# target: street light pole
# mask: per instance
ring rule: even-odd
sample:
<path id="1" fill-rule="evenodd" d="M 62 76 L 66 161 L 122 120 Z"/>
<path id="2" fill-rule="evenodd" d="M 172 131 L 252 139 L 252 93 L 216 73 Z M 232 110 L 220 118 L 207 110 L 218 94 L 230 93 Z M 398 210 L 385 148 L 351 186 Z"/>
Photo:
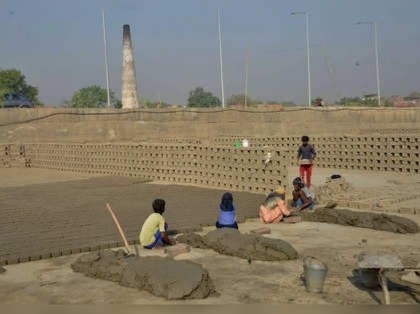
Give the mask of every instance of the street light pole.
<path id="1" fill-rule="evenodd" d="M 105 65 L 106 78 L 107 98 L 107 107 L 109 108 L 111 107 L 110 98 L 109 78 L 108 60 L 107 47 L 106 33 L 105 20 L 105 16 L 103 8 L 102 10 L 102 17 L 103 37 L 104 45 Z"/>
<path id="2" fill-rule="evenodd" d="M 246 51 L 245 60 L 245 91 L 244 95 L 245 95 L 244 103 L 244 107 L 247 108 L 248 102 L 248 75 L 249 61 L 248 50 Z"/>
<path id="3" fill-rule="evenodd" d="M 218 26 L 219 40 L 219 44 L 220 62 L 220 66 L 221 84 L 222 104 L 222 108 L 225 108 L 224 86 L 223 77 L 223 65 L 222 46 L 221 28 L 220 15 L 220 10 L 218 10 Z"/>
<path id="4" fill-rule="evenodd" d="M 306 40 L 307 60 L 307 70 L 308 80 L 307 78 L 308 84 L 308 106 L 311 107 L 312 100 L 311 91 L 311 73 L 310 54 L 310 49 L 309 30 L 309 14 L 306 12 L 292 12 L 291 15 L 305 15 L 306 21 Z"/>
<path id="5" fill-rule="evenodd" d="M 374 33 L 375 52 L 376 64 L 376 69 L 377 87 L 378 106 L 381 107 L 381 97 L 380 78 L 379 59 L 378 43 L 377 32 L 377 24 L 374 20 L 369 22 L 359 22 L 356 24 L 361 25 L 373 25 Z"/>

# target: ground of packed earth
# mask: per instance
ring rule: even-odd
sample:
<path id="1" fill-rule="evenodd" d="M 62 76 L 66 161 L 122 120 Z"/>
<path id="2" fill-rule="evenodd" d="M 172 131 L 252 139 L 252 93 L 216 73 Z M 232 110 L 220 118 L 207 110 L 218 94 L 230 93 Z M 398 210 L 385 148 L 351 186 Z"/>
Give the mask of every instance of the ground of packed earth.
<path id="1" fill-rule="evenodd" d="M 414 267 L 420 260 L 420 234 L 403 234 L 315 222 L 302 222 L 294 224 L 281 223 L 268 226 L 272 232 L 262 236 L 289 242 L 297 251 L 300 257 L 295 260 L 271 261 L 250 260 L 220 254 L 210 249 L 192 248 L 190 252 L 176 256 L 174 260 L 188 260 L 202 265 L 208 272 L 217 292 L 204 299 L 188 300 L 167 300 L 144 291 L 121 286 L 114 282 L 90 278 L 73 271 L 71 266 L 82 254 L 76 254 L 30 262 L 3 266 L 6 271 L 0 274 L 0 304 L 9 304 L 224 304 L 259 303 L 326 304 L 378 304 L 384 302 L 381 290 L 369 290 L 364 288 L 357 273 L 357 256 L 364 251 L 381 251 L 397 254 L 402 260 L 405 267 Z M 70 235 L 73 243 L 86 245 L 77 241 L 88 236 L 95 236 L 88 245 L 92 245 L 102 239 L 109 241 L 120 241 L 115 227 L 105 208 L 105 202 L 111 202 L 130 238 L 136 237 L 142 222 L 150 209 L 150 202 L 158 196 L 168 200 L 168 220 L 179 229 L 186 225 L 191 227 L 209 224 L 216 219 L 219 200 L 223 191 L 189 187 L 164 186 L 117 178 L 111 180 L 66 172 L 36 169 L 2 168 L 0 172 L 1 193 L 0 220 L 0 254 L 4 256 L 31 247 L 38 253 L 47 246 L 51 251 L 54 243 L 66 244 Z M 333 170 L 329 169 L 314 169 L 314 186 L 321 186 L 331 174 L 341 174 L 351 188 L 336 191 L 339 207 L 366 211 L 366 206 L 357 204 L 374 204 L 370 210 L 377 213 L 384 212 L 408 218 L 420 224 L 420 208 L 418 204 L 420 181 L 420 176 Z M 329 270 L 322 295 L 307 292 L 301 278 L 304 256 L 313 256 L 325 263 Z M 402 272 L 389 273 L 391 304 L 420 304 L 420 286 L 401 281 Z M 247 193 L 233 192 L 239 216 L 247 217 L 258 214 L 258 204 L 264 196 Z M 263 226 L 257 219 L 248 219 L 239 225 L 240 232 L 246 233 Z M 148 251 L 139 248 L 141 256 L 166 256 L 163 249 Z M 52 236 L 59 234 L 59 240 L 45 236 L 46 229 L 52 229 Z M 201 235 L 214 230 L 213 226 L 202 228 Z M 296 169 L 291 169 L 289 175 L 291 179 L 296 173 Z M 380 202 L 381 195 L 390 202 Z M 39 241 L 48 241 L 41 246 Z M 88 219 L 89 225 L 82 225 Z M 101 233 L 97 235 L 98 225 Z M 19 212 L 18 216 L 10 215 Z"/>

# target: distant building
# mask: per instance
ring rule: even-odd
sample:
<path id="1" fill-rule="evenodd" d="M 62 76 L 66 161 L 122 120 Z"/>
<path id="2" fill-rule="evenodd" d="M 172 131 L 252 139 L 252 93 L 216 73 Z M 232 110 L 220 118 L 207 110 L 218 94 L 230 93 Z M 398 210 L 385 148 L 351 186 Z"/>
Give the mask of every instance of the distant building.
<path id="1" fill-rule="evenodd" d="M 378 98 L 377 94 L 367 94 L 363 96 L 363 101 L 368 101 L 377 100 Z"/>
<path id="2" fill-rule="evenodd" d="M 410 96 L 404 97 L 399 95 L 395 95 L 390 97 L 390 101 L 391 101 L 394 107 L 402 108 L 405 107 L 419 107 L 420 105 L 420 97 L 414 97 Z"/>

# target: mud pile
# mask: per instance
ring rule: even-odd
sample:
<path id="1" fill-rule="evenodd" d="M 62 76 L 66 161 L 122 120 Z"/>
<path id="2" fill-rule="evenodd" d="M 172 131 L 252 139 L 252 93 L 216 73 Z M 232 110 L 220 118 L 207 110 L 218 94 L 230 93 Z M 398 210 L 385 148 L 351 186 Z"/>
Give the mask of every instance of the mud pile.
<path id="1" fill-rule="evenodd" d="M 347 226 L 351 226 L 391 232 L 404 234 L 409 233 L 418 233 L 420 229 L 416 222 L 406 218 L 392 215 L 380 214 L 365 212 L 359 212 L 348 210 L 322 208 L 318 208 L 314 211 L 304 211 L 302 214 L 303 221 L 319 222 L 337 224 Z"/>
<path id="2" fill-rule="evenodd" d="M 354 189 L 351 184 L 346 181 L 344 177 L 342 177 L 335 179 L 327 178 L 325 185 L 320 186 L 314 188 L 314 193 L 316 196 L 316 201 L 320 204 L 324 204 L 332 201 L 336 201 L 337 195 L 342 194 L 346 192 L 348 193 Z"/>
<path id="3" fill-rule="evenodd" d="M 89 277 L 107 280 L 116 282 L 123 286 L 145 290 L 157 296 L 169 299 L 203 299 L 216 292 L 215 291 L 214 285 L 207 271 L 201 265 L 187 261 L 177 261 L 169 258 L 153 257 L 141 257 L 133 256 L 127 257 L 124 252 L 120 251 L 106 251 L 87 254 L 80 257 L 76 262 L 71 265 L 73 270 L 84 274 Z"/>
<path id="4" fill-rule="evenodd" d="M 298 259 L 298 252 L 287 242 L 277 239 L 266 238 L 256 235 L 242 234 L 235 229 L 226 229 L 213 230 L 203 237 L 199 235 L 191 233 L 184 234 L 178 237 L 176 241 L 186 243 L 193 247 L 205 249 L 212 249 L 221 254 L 252 260 L 271 261 L 276 261 Z"/>

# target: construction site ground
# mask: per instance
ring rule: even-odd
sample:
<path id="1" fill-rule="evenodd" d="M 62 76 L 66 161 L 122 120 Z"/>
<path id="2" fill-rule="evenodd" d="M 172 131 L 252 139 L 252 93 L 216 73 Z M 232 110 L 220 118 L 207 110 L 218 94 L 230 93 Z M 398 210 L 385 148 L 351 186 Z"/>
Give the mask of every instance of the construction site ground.
<path id="1" fill-rule="evenodd" d="M 273 262 L 248 261 L 218 254 L 210 250 L 192 249 L 190 253 L 181 254 L 175 259 L 188 259 L 201 264 L 208 270 L 219 294 L 203 300 L 179 301 L 168 301 L 145 292 L 122 287 L 115 283 L 88 278 L 72 271 L 70 264 L 81 255 L 77 254 L 5 266 L 6 272 L 0 274 L 0 304 L 226 304 L 249 303 L 338 304 L 380 304 L 384 298 L 380 289 L 372 291 L 363 288 L 355 271 L 357 255 L 366 250 L 378 250 L 398 254 L 406 267 L 415 266 L 420 260 L 420 234 L 399 234 L 321 223 L 303 222 L 295 224 L 281 224 L 270 225 L 271 233 L 265 236 L 285 240 L 294 246 L 301 256 L 313 256 L 328 264 L 329 271 L 323 294 L 307 293 L 300 277 L 303 271 L 302 258 L 293 261 Z M 123 178 L 94 178 L 84 175 L 40 169 L 1 168 L 0 172 L 1 218 L 0 252 L 5 257 L 13 247 L 26 246 L 40 252 L 43 235 L 29 232 L 36 229 L 41 234 L 47 229 L 61 228 L 53 218 L 56 214 L 66 216 L 58 222 L 67 224 L 65 228 L 73 239 L 95 234 L 95 230 L 103 230 L 92 241 L 92 245 L 101 241 L 119 241 L 117 231 L 105 209 L 105 202 L 109 201 L 118 214 L 124 227 L 131 238 L 137 234 L 144 217 L 134 209 L 149 206 L 152 198 L 161 197 L 168 199 L 168 220 L 178 228 L 185 226 L 193 228 L 214 221 L 217 216 L 217 207 L 222 191 L 187 187 L 165 186 L 131 181 Z M 351 186 L 351 193 L 345 192 L 338 193 L 337 198 L 340 207 L 362 210 L 365 205 L 356 205 L 375 202 L 382 196 L 393 201 L 371 209 L 376 211 L 396 213 L 420 223 L 419 206 L 416 199 L 419 195 L 420 176 L 389 173 L 359 172 L 314 168 L 314 185 L 322 185 L 331 174 L 341 174 Z M 389 273 L 391 304 L 420 304 L 420 286 L 406 283 L 400 279 L 402 273 Z M 257 216 L 259 203 L 264 196 L 246 193 L 234 193 L 238 202 L 238 214 L 244 217 Z M 257 219 L 249 219 L 238 227 L 244 233 L 262 226 Z M 191 202 L 195 205 L 192 212 L 170 212 L 173 203 L 180 208 Z M 140 255 L 165 255 L 163 250 L 147 251 L 140 249 Z M 55 240 L 66 244 L 66 233 L 60 239 L 49 238 L 48 248 L 54 247 Z M 98 204 L 95 210 L 82 207 L 93 202 Z M 296 175 L 297 169 L 291 168 L 289 175 L 290 180 Z M 12 212 L 22 212 L 18 217 L 7 216 Z M 125 212 L 121 209 L 133 206 L 133 211 Z M 80 234 L 82 228 L 93 233 Z M 205 227 L 203 232 L 211 230 L 215 227 Z M 80 225 L 85 219 L 87 226 Z M 104 226 L 98 229 L 97 224 Z"/>

